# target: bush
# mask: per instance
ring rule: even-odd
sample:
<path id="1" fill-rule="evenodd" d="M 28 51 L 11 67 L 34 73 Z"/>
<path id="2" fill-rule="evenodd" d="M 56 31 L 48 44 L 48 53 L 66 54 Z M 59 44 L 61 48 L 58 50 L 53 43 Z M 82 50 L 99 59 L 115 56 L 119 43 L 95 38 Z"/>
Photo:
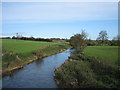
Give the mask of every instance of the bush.
<path id="1" fill-rule="evenodd" d="M 60 84 L 60 86 L 66 88 L 66 87 L 69 88 L 75 88 L 82 87 L 80 88 L 87 87 L 94 87 L 96 83 L 96 80 L 94 79 L 95 75 L 92 70 L 88 67 L 89 65 L 87 63 L 79 61 L 71 61 L 73 62 L 69 62 L 61 66 L 61 68 L 57 69 L 55 73 L 56 77 L 55 78 L 60 81 L 61 81 Z"/>
<path id="2" fill-rule="evenodd" d="M 59 85 L 64 88 L 115 88 L 119 87 L 119 82 L 118 77 L 119 73 L 118 70 L 118 66 L 114 65 L 113 63 L 108 60 L 105 60 L 97 57 L 85 56 L 87 55 L 76 53 L 78 54 L 74 54 L 70 57 L 73 61 L 68 62 L 64 64 L 55 71 L 55 76 L 56 74 L 55 78 L 60 81 Z"/>

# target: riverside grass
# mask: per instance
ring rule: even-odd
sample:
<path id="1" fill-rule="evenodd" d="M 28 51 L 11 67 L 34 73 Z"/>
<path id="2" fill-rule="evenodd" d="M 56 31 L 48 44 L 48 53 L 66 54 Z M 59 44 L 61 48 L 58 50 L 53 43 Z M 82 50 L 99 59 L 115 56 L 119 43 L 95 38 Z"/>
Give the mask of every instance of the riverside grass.
<path id="1" fill-rule="evenodd" d="M 61 52 L 66 49 L 69 48 L 70 48 L 70 47 L 68 43 L 57 43 L 49 42 L 33 41 L 17 40 L 13 39 L 15 40 L 11 39 L 2 39 L 2 49 L 3 47 L 2 55 L 3 53 L 2 60 L 2 66 L 3 72 L 7 72 L 15 68 L 17 69 L 18 66 L 18 68 L 23 66 L 39 58 L 42 58 L 47 56 L 52 55 L 56 53 Z"/>
<path id="2" fill-rule="evenodd" d="M 119 58 L 118 54 L 118 51 L 120 48 L 119 46 L 89 46 L 85 48 L 84 51 L 86 55 L 91 56 L 100 57 L 101 58 L 110 60 L 114 63 L 118 62 L 118 56 Z"/>
<path id="3" fill-rule="evenodd" d="M 119 67 L 117 60 L 118 62 L 118 46 L 89 46 L 84 49 L 84 53 L 73 53 L 67 61 L 55 70 L 55 79 L 58 85 L 63 88 L 120 88 L 119 74 L 120 66 Z"/>

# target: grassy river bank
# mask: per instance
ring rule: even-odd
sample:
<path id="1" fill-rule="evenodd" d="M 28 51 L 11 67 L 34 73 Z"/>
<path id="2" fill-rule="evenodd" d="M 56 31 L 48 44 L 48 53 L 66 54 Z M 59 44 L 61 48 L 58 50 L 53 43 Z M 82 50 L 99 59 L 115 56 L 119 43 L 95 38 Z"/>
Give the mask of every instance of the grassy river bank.
<path id="1" fill-rule="evenodd" d="M 118 58 L 118 46 L 89 46 L 91 47 L 86 47 L 86 50 L 85 48 L 84 53 L 76 53 L 72 54 L 68 60 L 63 64 L 60 67 L 56 68 L 55 73 L 55 79 L 58 85 L 63 88 L 120 88 L 119 74 L 120 70 L 120 66 L 117 64 L 119 63 Z"/>
<path id="2" fill-rule="evenodd" d="M 17 40 L 7 39 L 3 39 L 2 42 L 2 63 L 1 61 L 2 65 L 2 76 L 8 75 L 12 74 L 13 71 L 17 69 L 19 69 L 32 62 L 35 60 L 41 59 L 41 58 L 49 56 L 57 53 L 62 52 L 69 48 L 70 48 L 69 44 L 65 43 L 58 43 L 48 42 L 32 41 Z"/>

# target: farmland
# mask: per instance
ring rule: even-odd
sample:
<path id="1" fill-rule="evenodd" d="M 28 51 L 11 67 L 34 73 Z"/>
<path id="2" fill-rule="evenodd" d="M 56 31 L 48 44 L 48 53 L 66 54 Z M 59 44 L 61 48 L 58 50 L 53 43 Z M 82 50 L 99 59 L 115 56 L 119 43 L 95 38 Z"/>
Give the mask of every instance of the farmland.
<path id="1" fill-rule="evenodd" d="M 25 65 L 33 61 L 34 60 L 44 57 L 60 52 L 70 47 L 67 43 L 57 43 L 49 42 L 33 41 L 29 41 L 19 40 L 7 39 L 3 39 L 2 42 L 2 55 L 3 53 L 2 58 L 3 72 L 7 72 L 15 68 L 18 68 L 20 65 L 20 67 Z"/>
<path id="2" fill-rule="evenodd" d="M 38 49 L 42 49 L 48 46 L 59 45 L 66 45 L 63 43 L 57 43 L 47 42 L 33 41 L 28 41 L 20 40 L 16 40 L 10 39 L 12 40 L 8 39 L 4 39 L 3 41 L 2 39 L 2 43 L 3 49 L 4 49 L 8 51 L 12 51 L 14 53 L 28 53 Z"/>
<path id="3" fill-rule="evenodd" d="M 117 62 L 118 60 L 118 48 L 120 47 L 116 46 L 90 46 L 86 47 L 84 51 L 86 55 L 91 56 L 99 57 L 105 59 L 111 60 L 113 62 Z"/>

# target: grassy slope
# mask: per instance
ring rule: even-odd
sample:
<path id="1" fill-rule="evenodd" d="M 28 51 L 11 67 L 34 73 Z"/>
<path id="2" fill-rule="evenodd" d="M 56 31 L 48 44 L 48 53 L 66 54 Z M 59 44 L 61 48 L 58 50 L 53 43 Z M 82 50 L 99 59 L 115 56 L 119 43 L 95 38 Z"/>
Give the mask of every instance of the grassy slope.
<path id="1" fill-rule="evenodd" d="M 2 58 L 3 70 L 5 71 L 13 68 L 18 66 L 25 65 L 25 63 L 32 61 L 30 60 L 35 60 L 37 56 L 37 58 L 39 58 L 54 54 L 58 52 L 63 49 L 69 48 L 69 45 L 65 43 L 58 43 L 48 42 L 32 41 L 17 40 L 3 39 L 2 41 L 3 51 L 2 53 L 4 54 Z M 21 59 L 18 59 L 19 58 Z"/>
<path id="2" fill-rule="evenodd" d="M 90 56 L 96 56 L 106 59 L 110 60 L 114 62 L 118 61 L 118 46 L 90 46 L 86 47 L 84 51 L 86 52 L 84 53 Z"/>

